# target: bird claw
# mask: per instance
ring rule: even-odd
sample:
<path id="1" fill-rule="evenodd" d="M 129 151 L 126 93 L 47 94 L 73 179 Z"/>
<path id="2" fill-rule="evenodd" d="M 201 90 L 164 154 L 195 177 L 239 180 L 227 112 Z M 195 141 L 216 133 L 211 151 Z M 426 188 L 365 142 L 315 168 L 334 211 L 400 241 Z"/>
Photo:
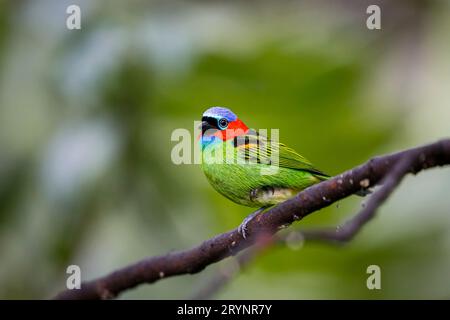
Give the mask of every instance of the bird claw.
<path id="1" fill-rule="evenodd" d="M 238 231 L 242 236 L 245 240 L 248 236 L 247 224 L 263 211 L 264 211 L 265 207 L 263 207 L 259 209 L 247 216 L 239 226 L 238 229 Z"/>

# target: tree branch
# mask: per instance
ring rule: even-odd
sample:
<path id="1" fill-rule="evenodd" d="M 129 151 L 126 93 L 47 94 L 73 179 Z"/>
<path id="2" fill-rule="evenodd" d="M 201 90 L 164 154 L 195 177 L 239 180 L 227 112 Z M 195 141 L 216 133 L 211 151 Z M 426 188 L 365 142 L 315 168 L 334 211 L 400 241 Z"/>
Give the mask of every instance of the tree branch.
<path id="1" fill-rule="evenodd" d="M 237 256 L 234 264 L 227 266 L 214 275 L 197 293 L 189 298 L 193 300 L 202 300 L 209 299 L 224 287 L 238 272 L 246 267 L 257 257 L 261 254 L 273 244 L 275 239 L 273 235 L 265 233 L 260 233 L 252 246 Z"/>
<path id="2" fill-rule="evenodd" d="M 350 241 L 361 229 L 366 224 L 375 216 L 376 211 L 387 199 L 400 183 L 403 178 L 410 170 L 415 159 L 411 157 L 405 157 L 396 164 L 393 168 L 379 183 L 383 186 L 370 197 L 365 207 L 356 215 L 342 225 L 333 229 L 311 230 L 301 231 L 304 240 L 311 240 L 328 241 L 341 243 Z"/>
<path id="3" fill-rule="evenodd" d="M 247 239 L 243 239 L 236 229 L 214 237 L 191 249 L 148 258 L 118 270 L 98 279 L 82 283 L 81 289 L 64 291 L 57 295 L 55 299 L 102 299 L 113 298 L 122 292 L 144 283 L 152 283 L 167 277 L 184 274 L 190 274 L 199 272 L 209 265 L 239 252 L 255 243 L 258 235 L 263 233 L 272 234 L 309 214 L 357 192 L 364 188 L 375 186 L 390 172 L 396 167 L 395 171 L 400 178 L 391 178 L 386 180 L 391 186 L 378 196 L 380 200 L 371 200 L 366 208 L 374 207 L 366 212 L 373 214 L 378 206 L 387 198 L 392 190 L 397 186 L 402 176 L 408 173 L 415 174 L 423 169 L 450 164 L 450 138 L 435 143 L 387 155 L 374 158 L 359 166 L 331 179 L 312 186 L 286 201 L 269 210 L 264 214 L 257 217 L 248 223 L 248 231 L 250 235 Z M 397 167 L 398 162 L 407 164 L 401 166 Z"/>

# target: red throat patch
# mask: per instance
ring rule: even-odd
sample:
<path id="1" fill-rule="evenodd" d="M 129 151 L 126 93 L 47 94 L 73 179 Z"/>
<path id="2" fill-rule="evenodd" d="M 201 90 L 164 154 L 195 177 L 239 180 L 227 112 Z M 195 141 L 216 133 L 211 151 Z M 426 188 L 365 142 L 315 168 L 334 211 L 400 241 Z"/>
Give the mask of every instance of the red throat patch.
<path id="1" fill-rule="evenodd" d="M 217 131 L 214 135 L 219 138 L 223 141 L 227 141 L 236 137 L 244 134 L 248 132 L 249 128 L 239 119 L 235 119 L 237 120 L 230 122 L 227 129 L 225 130 L 221 130 Z"/>

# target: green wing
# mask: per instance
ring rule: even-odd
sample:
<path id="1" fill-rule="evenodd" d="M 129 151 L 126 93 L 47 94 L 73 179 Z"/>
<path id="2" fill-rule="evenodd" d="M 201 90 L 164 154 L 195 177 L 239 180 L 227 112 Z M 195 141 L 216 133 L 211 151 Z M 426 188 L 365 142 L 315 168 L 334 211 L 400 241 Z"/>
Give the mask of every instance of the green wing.
<path id="1" fill-rule="evenodd" d="M 292 149 L 281 143 L 276 143 L 267 139 L 266 137 L 251 130 L 246 134 L 234 139 L 234 144 L 239 156 L 245 160 L 250 162 L 271 165 L 277 165 L 277 160 L 279 166 L 285 168 L 310 172 L 320 179 L 326 180 L 330 176 L 318 170 L 305 158 Z M 276 152 L 278 152 L 278 157 L 276 157 Z"/>

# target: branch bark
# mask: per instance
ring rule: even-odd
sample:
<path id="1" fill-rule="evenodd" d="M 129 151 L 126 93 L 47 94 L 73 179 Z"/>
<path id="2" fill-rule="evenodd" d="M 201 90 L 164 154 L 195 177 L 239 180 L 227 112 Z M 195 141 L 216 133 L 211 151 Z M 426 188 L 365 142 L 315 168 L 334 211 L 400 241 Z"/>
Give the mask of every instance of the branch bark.
<path id="1" fill-rule="evenodd" d="M 379 190 L 372 195 L 364 208 L 351 219 L 334 229 L 310 230 L 302 231 L 301 233 L 304 240 L 310 240 L 327 241 L 341 243 L 349 242 L 361 229 L 365 225 L 374 217 L 377 210 L 387 199 L 400 183 L 403 178 L 409 171 L 415 159 L 411 157 L 405 157 L 399 161 L 393 168 L 380 182 L 382 186 Z"/>
<path id="2" fill-rule="evenodd" d="M 260 233 L 252 246 L 241 253 L 236 258 L 235 263 L 230 266 L 228 266 L 214 275 L 197 293 L 193 295 L 188 299 L 195 300 L 204 300 L 209 299 L 222 289 L 237 273 L 247 267 L 252 261 L 275 243 L 274 236 L 270 234 Z"/>
<path id="3" fill-rule="evenodd" d="M 376 157 L 361 165 L 321 183 L 314 185 L 249 222 L 247 226 L 250 236 L 244 240 L 237 229 L 221 234 L 210 239 L 193 248 L 164 255 L 147 258 L 138 262 L 117 270 L 103 277 L 87 282 L 82 283 L 81 289 L 63 291 L 57 295 L 55 299 L 106 299 L 113 298 L 122 292 L 144 283 L 152 283 L 167 277 L 185 274 L 191 274 L 199 272 L 209 265 L 236 254 L 254 244 L 260 234 L 274 234 L 279 230 L 322 208 L 326 207 L 365 188 L 375 186 L 399 163 L 408 163 L 400 169 L 395 169 L 403 172 L 401 177 L 409 172 L 415 174 L 424 169 L 450 164 L 450 138 L 435 143 L 383 156 Z M 397 186 L 399 178 L 393 186 L 391 191 Z M 386 198 L 391 193 L 387 191 Z"/>

